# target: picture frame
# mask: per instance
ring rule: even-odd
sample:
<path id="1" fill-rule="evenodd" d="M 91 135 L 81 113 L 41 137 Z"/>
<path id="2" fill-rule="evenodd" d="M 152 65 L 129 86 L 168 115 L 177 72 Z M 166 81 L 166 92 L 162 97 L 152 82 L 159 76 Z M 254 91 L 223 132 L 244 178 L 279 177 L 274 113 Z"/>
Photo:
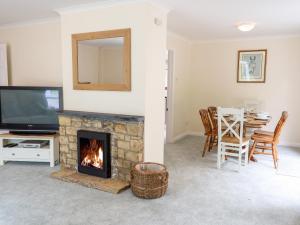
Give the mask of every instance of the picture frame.
<path id="1" fill-rule="evenodd" d="M 266 73 L 267 53 L 267 49 L 261 49 L 257 50 L 239 50 L 238 53 L 238 59 L 237 78 L 237 82 L 240 83 L 265 83 L 266 81 Z"/>

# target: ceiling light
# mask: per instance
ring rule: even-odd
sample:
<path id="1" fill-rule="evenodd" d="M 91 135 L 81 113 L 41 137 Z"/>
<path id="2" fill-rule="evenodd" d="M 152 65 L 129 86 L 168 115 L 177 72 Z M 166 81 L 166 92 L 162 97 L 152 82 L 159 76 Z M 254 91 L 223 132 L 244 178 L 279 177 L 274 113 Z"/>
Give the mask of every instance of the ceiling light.
<path id="1" fill-rule="evenodd" d="M 237 26 L 237 28 L 241 31 L 245 32 L 250 31 L 255 28 L 256 23 L 252 22 L 247 22 L 243 23 L 239 23 Z"/>

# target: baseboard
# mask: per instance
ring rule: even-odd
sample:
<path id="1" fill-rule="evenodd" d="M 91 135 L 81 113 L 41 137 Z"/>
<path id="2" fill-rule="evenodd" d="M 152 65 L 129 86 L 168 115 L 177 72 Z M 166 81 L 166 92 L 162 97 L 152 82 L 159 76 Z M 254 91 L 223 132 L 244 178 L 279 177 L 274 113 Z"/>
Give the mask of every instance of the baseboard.
<path id="1" fill-rule="evenodd" d="M 297 143 L 293 142 L 295 143 L 292 142 L 280 141 L 281 142 L 277 145 L 282 146 L 289 147 L 300 148 L 300 143 Z"/>
<path id="2" fill-rule="evenodd" d="M 187 136 L 188 136 L 188 132 L 184 132 L 180 134 L 179 134 L 172 138 L 172 143 L 173 143 L 182 139 Z"/>
<path id="3" fill-rule="evenodd" d="M 200 132 L 190 131 L 186 133 L 188 134 L 186 135 L 193 136 L 204 136 L 204 133 Z"/>
<path id="4" fill-rule="evenodd" d="M 195 132 L 188 131 L 184 132 L 180 134 L 179 134 L 172 138 L 172 143 L 173 143 L 182 139 L 186 137 L 187 136 L 204 136 L 204 134 L 200 132 Z"/>

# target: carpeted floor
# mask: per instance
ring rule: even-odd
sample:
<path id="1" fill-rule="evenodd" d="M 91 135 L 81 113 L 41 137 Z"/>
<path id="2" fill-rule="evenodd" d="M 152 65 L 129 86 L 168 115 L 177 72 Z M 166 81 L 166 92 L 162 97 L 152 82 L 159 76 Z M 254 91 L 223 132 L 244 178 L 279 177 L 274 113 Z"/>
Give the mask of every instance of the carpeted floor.
<path id="1" fill-rule="evenodd" d="M 273 169 L 272 159 L 267 156 L 258 156 L 258 163 L 252 163 L 248 166 L 242 168 L 240 172 L 236 171 L 237 166 L 233 159 L 228 161 L 221 170 L 216 170 L 216 152 L 209 152 L 205 158 L 201 158 L 202 145 L 203 141 L 198 137 L 188 137 L 174 144 L 166 145 L 165 160 L 170 173 L 169 188 L 165 197 L 154 200 L 144 200 L 134 197 L 129 189 L 118 195 L 107 193 L 70 183 L 66 183 L 49 177 L 50 173 L 59 168 L 52 169 L 46 164 L 18 163 L 8 163 L 0 169 L 0 225 L 132 225 L 248 225 L 252 224 L 263 225 L 300 225 L 300 150 L 282 147 L 279 149 L 280 157 L 279 172 Z"/>

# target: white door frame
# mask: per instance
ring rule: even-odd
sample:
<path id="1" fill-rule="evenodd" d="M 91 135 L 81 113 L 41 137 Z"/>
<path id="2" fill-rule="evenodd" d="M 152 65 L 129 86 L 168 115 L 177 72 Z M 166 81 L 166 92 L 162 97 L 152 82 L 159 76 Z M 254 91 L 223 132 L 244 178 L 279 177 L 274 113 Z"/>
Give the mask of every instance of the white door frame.
<path id="1" fill-rule="evenodd" d="M 167 106 L 168 110 L 166 114 L 167 114 L 166 119 L 166 143 L 172 143 L 173 141 L 173 128 L 174 124 L 173 117 L 173 110 L 174 106 L 173 101 L 173 86 L 174 58 L 174 51 L 169 49 L 168 50 L 168 76 L 167 95 Z"/>

